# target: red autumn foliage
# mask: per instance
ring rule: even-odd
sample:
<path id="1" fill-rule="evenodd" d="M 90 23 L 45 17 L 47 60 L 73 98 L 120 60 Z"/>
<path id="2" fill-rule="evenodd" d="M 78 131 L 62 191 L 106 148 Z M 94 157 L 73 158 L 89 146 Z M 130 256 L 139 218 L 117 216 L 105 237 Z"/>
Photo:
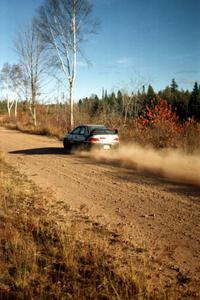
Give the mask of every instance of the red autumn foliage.
<path id="1" fill-rule="evenodd" d="M 141 116 L 139 117 L 138 122 L 143 128 L 148 127 L 154 128 L 157 127 L 161 128 L 162 127 L 175 131 L 179 131 L 180 129 L 180 125 L 178 122 L 179 118 L 176 113 L 177 112 L 173 111 L 171 105 L 167 103 L 167 101 L 160 98 L 158 98 L 158 102 L 156 105 L 154 100 L 151 100 L 151 107 L 147 105 L 145 113 Z"/>
<path id="2" fill-rule="evenodd" d="M 137 119 L 137 139 L 139 143 L 144 145 L 149 144 L 156 148 L 162 148 L 166 147 L 181 148 L 187 151 L 192 152 L 200 146 L 199 142 L 200 132 L 200 127 L 198 123 L 192 118 L 183 123 L 180 122 L 178 117 L 176 113 L 169 104 L 164 99 L 158 98 L 157 104 L 153 99 L 148 107 L 146 105 L 146 110 L 142 116 Z"/>

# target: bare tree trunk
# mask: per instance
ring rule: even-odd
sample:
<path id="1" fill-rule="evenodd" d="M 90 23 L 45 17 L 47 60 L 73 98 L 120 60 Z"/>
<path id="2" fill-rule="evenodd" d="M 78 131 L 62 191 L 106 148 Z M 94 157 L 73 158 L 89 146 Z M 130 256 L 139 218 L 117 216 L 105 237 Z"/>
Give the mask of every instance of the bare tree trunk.
<path id="1" fill-rule="evenodd" d="M 7 107 L 9 119 L 11 116 L 11 111 L 10 102 L 8 98 L 7 99 Z"/>
<path id="2" fill-rule="evenodd" d="M 74 4 L 73 13 L 72 21 L 73 33 L 73 60 L 72 73 L 72 77 L 70 81 L 70 121 L 71 131 L 74 127 L 74 87 L 76 76 L 76 58 L 77 54 L 76 37 L 76 9 Z"/>
<path id="3" fill-rule="evenodd" d="M 37 126 L 37 122 L 36 113 L 36 107 L 34 104 L 33 111 L 33 122 L 34 126 Z"/>
<path id="4" fill-rule="evenodd" d="M 37 114 L 36 111 L 37 113 L 36 106 L 35 104 L 32 105 L 29 101 L 29 109 L 31 114 L 32 120 L 34 126 L 37 126 Z"/>
<path id="5" fill-rule="evenodd" d="M 134 103 L 134 117 L 136 118 L 138 115 L 138 105 L 137 98 L 135 98 Z"/>
<path id="6" fill-rule="evenodd" d="M 11 116 L 11 112 L 14 102 L 13 100 L 11 103 L 8 96 L 7 101 L 7 107 L 9 119 Z"/>
<path id="7" fill-rule="evenodd" d="M 128 117 L 129 109 L 130 111 L 132 106 L 131 105 L 133 99 L 131 95 L 131 97 L 127 94 L 125 95 L 124 96 L 124 125 L 126 125 Z"/>
<path id="8" fill-rule="evenodd" d="M 35 126 L 37 125 L 36 112 L 36 93 L 37 89 L 36 85 L 37 79 L 37 68 L 36 66 L 36 70 L 34 70 L 34 66 L 33 61 L 33 55 L 31 55 L 31 97 L 30 108 L 33 121 L 33 125 Z M 34 72 L 34 71 L 35 71 L 35 75 Z"/>
<path id="9" fill-rule="evenodd" d="M 12 101 L 10 104 L 10 100 L 8 94 L 8 79 L 7 77 L 6 87 L 6 91 L 7 103 L 7 107 L 9 119 L 11 116 L 11 110 L 13 105 Z"/>
<path id="10" fill-rule="evenodd" d="M 15 100 L 15 120 L 17 117 L 17 112 L 18 104 L 18 100 Z"/>
<path id="11" fill-rule="evenodd" d="M 73 106 L 74 106 L 73 102 L 74 86 L 72 82 L 70 84 L 70 100 L 69 98 L 70 102 L 70 129 L 72 130 L 74 127 L 74 117 Z"/>
<path id="12" fill-rule="evenodd" d="M 11 116 L 11 111 L 13 106 L 15 106 L 14 112 L 15 118 L 17 115 L 17 106 L 18 96 L 17 89 L 19 89 L 19 82 L 21 78 L 21 71 L 20 66 L 15 64 L 11 65 L 9 63 L 5 63 L 1 71 L 0 77 L 0 81 L 1 79 L 3 83 L 3 89 L 5 89 L 6 93 L 7 108 L 9 119 Z M 16 100 L 11 99 L 9 95 L 9 91 L 10 91 L 14 92 Z"/>
<path id="13" fill-rule="evenodd" d="M 31 114 L 32 120 L 34 126 L 37 126 L 37 113 L 36 104 L 35 97 L 33 94 L 31 101 L 29 101 L 29 109 Z"/>

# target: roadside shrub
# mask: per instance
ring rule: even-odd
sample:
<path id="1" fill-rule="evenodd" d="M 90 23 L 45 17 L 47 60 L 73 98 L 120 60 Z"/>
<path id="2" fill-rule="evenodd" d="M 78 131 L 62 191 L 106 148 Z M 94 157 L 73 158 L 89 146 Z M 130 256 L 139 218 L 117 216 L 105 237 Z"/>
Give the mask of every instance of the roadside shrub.
<path id="1" fill-rule="evenodd" d="M 158 101 L 156 104 L 153 99 L 150 105 L 147 105 L 145 113 L 137 119 L 137 128 L 140 134 L 141 138 L 144 139 L 143 143 L 151 145 L 156 148 L 173 147 L 178 147 L 177 141 L 179 136 L 182 131 L 182 127 L 180 123 L 179 124 L 179 119 L 175 111 L 173 111 L 171 106 L 164 100 L 158 97 Z"/>
<path id="2" fill-rule="evenodd" d="M 136 143 L 137 142 L 142 145 L 150 145 L 155 148 L 178 148 L 182 149 L 186 152 L 192 152 L 197 151 L 200 147 L 200 128 L 198 123 L 193 119 L 189 119 L 185 122 L 181 123 L 176 113 L 172 108 L 172 106 L 162 99 L 158 97 L 158 103 L 155 103 L 152 99 L 150 106 L 147 106 L 144 114 L 136 119 L 132 124 L 132 137 Z"/>

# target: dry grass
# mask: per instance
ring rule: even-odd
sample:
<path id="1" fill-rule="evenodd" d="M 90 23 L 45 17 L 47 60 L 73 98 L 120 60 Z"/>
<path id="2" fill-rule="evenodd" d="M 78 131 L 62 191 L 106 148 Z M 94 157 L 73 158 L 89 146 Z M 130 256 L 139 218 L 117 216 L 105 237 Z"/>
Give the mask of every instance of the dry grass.
<path id="1" fill-rule="evenodd" d="M 192 124 L 189 126 L 181 126 L 181 131 L 172 131 L 169 127 L 165 126 L 143 127 L 139 126 L 136 121 L 131 121 L 126 127 L 122 127 L 120 131 L 121 139 L 122 141 L 131 143 L 135 143 L 143 147 L 150 147 L 156 149 L 162 149 L 166 148 L 177 149 L 186 153 L 199 153 L 200 149 L 200 124 Z"/>
<path id="2" fill-rule="evenodd" d="M 34 126 L 30 124 L 27 125 L 20 122 L 10 121 L 6 119 L 5 121 L 1 123 L 1 125 L 9 129 L 14 130 L 18 130 L 25 133 L 39 135 L 50 136 L 57 137 L 60 141 L 63 137 L 65 132 L 63 129 L 63 131 L 55 127 L 55 128 L 49 125 L 48 126 L 44 125 L 40 125 Z"/>
<path id="3" fill-rule="evenodd" d="M 80 228 L 78 224 L 76 226 L 60 222 L 51 214 L 50 205 L 50 198 L 25 178 L 18 174 L 1 159 L 0 162 L 0 232 L 0 300 L 15 299 L 98 299 L 152 299 L 157 298 L 154 293 L 151 297 L 143 277 L 136 276 L 132 267 L 133 263 L 128 257 L 121 260 L 112 254 L 107 242 L 99 237 L 93 232 L 84 233 Z"/>
<path id="4" fill-rule="evenodd" d="M 161 112 L 160 117 L 156 116 L 153 124 L 145 122 L 141 122 L 141 118 L 135 119 L 129 119 L 125 126 L 122 120 L 116 116 L 102 115 L 92 118 L 88 115 L 85 114 L 81 115 L 79 111 L 76 111 L 76 119 L 75 121 L 76 125 L 84 123 L 101 123 L 113 128 L 118 128 L 120 133 L 121 140 L 125 142 L 133 142 L 143 146 L 150 146 L 156 149 L 163 148 L 169 148 L 180 149 L 187 153 L 194 153 L 200 151 L 200 127 L 198 123 L 191 121 L 187 121 L 181 125 L 172 113 L 171 120 L 168 114 Z M 36 127 L 32 125 L 29 114 L 27 112 L 19 111 L 19 115 L 17 121 L 11 118 L 11 119 L 5 116 L 1 118 L 0 123 L 7 128 L 19 130 L 26 133 L 51 136 L 56 137 L 61 140 L 66 132 L 69 130 L 69 120 L 66 120 L 66 113 L 62 107 L 53 107 L 48 112 L 46 107 L 41 106 L 38 110 L 38 124 Z"/>

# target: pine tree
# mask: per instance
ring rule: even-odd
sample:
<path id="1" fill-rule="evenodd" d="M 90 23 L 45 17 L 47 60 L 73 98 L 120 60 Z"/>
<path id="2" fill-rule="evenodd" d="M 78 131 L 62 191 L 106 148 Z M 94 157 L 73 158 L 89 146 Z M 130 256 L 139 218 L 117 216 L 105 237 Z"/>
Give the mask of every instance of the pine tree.
<path id="1" fill-rule="evenodd" d="M 107 99 L 108 98 L 107 89 L 104 91 L 104 99 Z"/>
<path id="2" fill-rule="evenodd" d="M 148 86 L 147 95 L 147 101 L 149 102 L 154 99 L 156 95 L 152 86 L 150 85 Z"/>
<path id="3" fill-rule="evenodd" d="M 152 86 L 150 85 L 149 85 L 147 90 L 147 94 L 142 93 L 141 96 L 144 97 L 143 106 L 143 110 L 145 111 L 147 106 L 150 106 L 151 107 L 153 103 L 153 101 L 155 105 L 156 95 L 156 94 Z"/>
<path id="4" fill-rule="evenodd" d="M 121 91 L 119 90 L 118 89 L 116 100 L 116 105 L 117 107 L 116 108 L 118 113 L 122 113 L 123 107 L 123 96 Z"/>
<path id="5" fill-rule="evenodd" d="M 175 80 L 176 79 L 172 79 L 172 82 L 170 87 L 171 89 L 171 97 L 170 102 L 173 107 L 178 107 L 180 104 L 181 98 L 180 91 L 178 89 L 178 85 Z"/>
<path id="6" fill-rule="evenodd" d="M 178 85 L 175 80 L 176 79 L 172 79 L 171 87 L 171 91 L 173 94 L 177 92 L 178 90 Z"/>
<path id="7" fill-rule="evenodd" d="M 104 99 L 105 95 L 104 88 L 102 90 L 102 101 Z"/>
<path id="8" fill-rule="evenodd" d="M 197 82 L 195 82 L 193 90 L 189 101 L 188 108 L 188 112 L 190 117 L 194 117 L 195 119 L 200 120 L 200 89 Z"/>

